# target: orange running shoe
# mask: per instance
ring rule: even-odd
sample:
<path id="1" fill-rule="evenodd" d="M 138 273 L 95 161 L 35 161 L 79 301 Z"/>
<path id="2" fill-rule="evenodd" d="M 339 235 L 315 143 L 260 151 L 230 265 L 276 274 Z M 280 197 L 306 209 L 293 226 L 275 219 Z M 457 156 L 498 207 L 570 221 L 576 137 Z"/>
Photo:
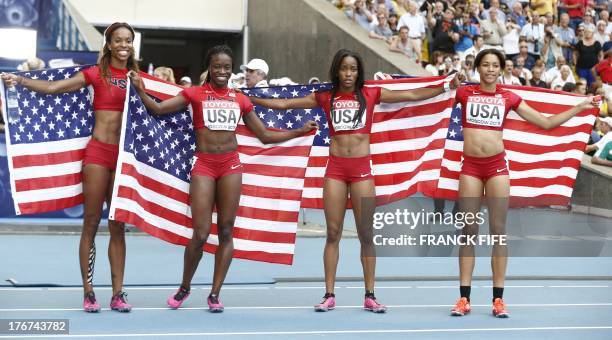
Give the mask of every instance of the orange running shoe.
<path id="1" fill-rule="evenodd" d="M 509 317 L 509 313 L 507 312 L 505 303 L 504 303 L 503 299 L 499 298 L 496 298 L 493 303 L 493 308 L 492 312 L 495 317 L 502 318 L 507 318 Z"/>
<path id="2" fill-rule="evenodd" d="M 469 302 L 466 297 L 461 297 L 456 303 L 456 304 L 451 310 L 451 315 L 454 316 L 463 316 L 471 312 L 471 307 Z"/>

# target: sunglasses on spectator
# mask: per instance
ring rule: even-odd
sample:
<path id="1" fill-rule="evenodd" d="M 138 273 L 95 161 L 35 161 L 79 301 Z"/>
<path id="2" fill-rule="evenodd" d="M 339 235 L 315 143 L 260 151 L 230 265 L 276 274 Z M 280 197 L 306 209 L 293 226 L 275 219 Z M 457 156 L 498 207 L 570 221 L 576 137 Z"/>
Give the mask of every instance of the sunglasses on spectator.
<path id="1" fill-rule="evenodd" d="M 461 59 L 459 57 L 455 57 L 451 59 L 454 61 L 458 61 Z"/>

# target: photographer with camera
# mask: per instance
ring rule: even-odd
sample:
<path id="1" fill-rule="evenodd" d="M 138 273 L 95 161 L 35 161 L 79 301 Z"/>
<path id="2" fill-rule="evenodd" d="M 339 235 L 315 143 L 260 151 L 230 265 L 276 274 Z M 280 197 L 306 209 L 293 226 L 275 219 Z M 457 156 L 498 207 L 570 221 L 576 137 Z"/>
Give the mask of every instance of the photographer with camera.
<path id="1" fill-rule="evenodd" d="M 556 58 L 563 56 L 563 53 L 561 47 L 563 45 L 563 41 L 553 32 L 553 26 L 549 24 L 545 24 L 545 35 L 543 44 L 541 52 L 541 58 L 545 65 L 546 69 L 550 69 L 556 65 Z"/>
<path id="2" fill-rule="evenodd" d="M 535 10 L 532 14 L 530 23 L 524 26 L 523 27 L 520 34 L 521 37 L 525 37 L 527 43 L 528 53 L 533 57 L 537 59 L 540 55 L 541 49 L 541 41 L 545 34 L 544 29 L 544 24 L 540 23 L 540 15 Z"/>

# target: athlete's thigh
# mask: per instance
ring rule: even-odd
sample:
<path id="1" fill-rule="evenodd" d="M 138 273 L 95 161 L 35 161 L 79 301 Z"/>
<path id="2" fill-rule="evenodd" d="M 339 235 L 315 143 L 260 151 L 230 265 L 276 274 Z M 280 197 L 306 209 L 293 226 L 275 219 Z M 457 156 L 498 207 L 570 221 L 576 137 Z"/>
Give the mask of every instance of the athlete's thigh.
<path id="1" fill-rule="evenodd" d="M 324 183 L 323 194 L 324 211 L 328 229 L 332 224 L 336 227 L 341 227 L 345 216 L 348 197 L 348 187 L 346 183 L 334 179 L 326 178 Z"/>
<path id="2" fill-rule="evenodd" d="M 192 223 L 194 230 L 197 228 L 204 228 L 209 230 L 200 230 L 205 232 L 209 231 L 212 217 L 212 213 L 214 205 L 215 195 L 215 181 L 213 178 L 206 176 L 192 176 L 190 186 L 190 202 L 192 218 Z"/>
<path id="3" fill-rule="evenodd" d="M 232 222 L 234 221 L 239 204 L 241 194 L 242 182 L 242 174 L 236 173 L 219 178 L 216 183 L 216 188 L 215 199 L 217 210 L 217 223 L 222 222 Z"/>

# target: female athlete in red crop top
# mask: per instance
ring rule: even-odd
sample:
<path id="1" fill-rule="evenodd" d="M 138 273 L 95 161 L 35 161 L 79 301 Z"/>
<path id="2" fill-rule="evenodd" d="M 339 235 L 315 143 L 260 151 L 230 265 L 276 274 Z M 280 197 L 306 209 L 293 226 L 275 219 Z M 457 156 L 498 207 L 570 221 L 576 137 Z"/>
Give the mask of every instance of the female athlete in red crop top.
<path id="1" fill-rule="evenodd" d="M 69 79 L 54 81 L 35 80 L 11 74 L 4 75 L 3 78 L 8 85 L 19 84 L 34 91 L 51 94 L 75 91 L 88 85 L 92 85 L 94 90 L 94 109 L 95 123 L 92 137 L 86 148 L 83 167 L 84 223 L 79 249 L 79 259 L 85 297 L 83 307 L 86 312 L 97 312 L 100 308 L 94 295 L 92 282 L 95 259 L 95 244 L 94 240 L 102 213 L 104 201 L 110 206 L 110 202 L 113 185 L 114 171 L 117 159 L 121 120 L 126 90 L 126 75 L 129 70 L 138 71 L 132 44 L 134 32 L 131 26 L 125 23 L 114 23 L 105 30 L 105 41 L 98 64 L 78 73 Z M 127 304 L 123 288 L 123 281 L 125 262 L 125 254 L 124 223 L 109 220 L 110 241 L 108 253 L 111 267 L 113 295 L 110 308 L 123 312 L 130 312 L 131 306 Z"/>
<path id="2" fill-rule="evenodd" d="M 481 199 L 485 191 L 490 214 L 489 225 L 491 235 L 505 235 L 505 223 L 508 205 L 509 191 L 509 179 L 502 135 L 505 119 L 509 111 L 513 110 L 526 120 L 544 129 L 550 129 L 560 125 L 582 111 L 594 107 L 593 98 L 589 98 L 579 105 L 559 114 L 546 117 L 533 109 L 518 96 L 496 84 L 500 74 L 505 66 L 504 54 L 494 49 L 480 51 L 475 60 L 475 65 L 480 75 L 480 85 L 464 86 L 457 89 L 456 102 L 461 105 L 464 137 L 462 168 L 459 181 L 459 205 L 462 212 L 475 214 L 480 211 Z M 507 245 L 494 244 L 491 261 L 493 276 L 493 314 L 497 317 L 508 317 L 503 298 L 503 290 L 507 261 Z M 475 263 L 473 246 L 461 246 L 459 253 L 460 279 L 460 297 L 450 315 L 461 316 L 470 312 L 469 298 L 473 268 Z M 478 224 L 467 224 L 463 229 L 463 234 L 472 235 L 478 234 Z"/>
<path id="3" fill-rule="evenodd" d="M 344 215 L 349 192 L 361 245 L 361 256 L 366 290 L 364 308 L 374 312 L 386 312 L 386 307 L 376 301 L 374 294 L 376 257 L 373 242 L 373 228 L 372 223 L 357 217 L 362 216 L 372 216 L 374 207 L 362 205 L 362 198 L 375 198 L 375 184 L 371 173 L 370 150 L 370 133 L 372 125 L 374 106 L 380 102 L 388 103 L 421 100 L 433 97 L 445 91 L 442 87 L 399 91 L 394 91 L 378 88 L 364 87 L 364 71 L 362 59 L 357 53 L 343 49 L 337 52 L 330 67 L 329 76 L 333 84 L 332 91 L 311 94 L 303 98 L 295 99 L 268 99 L 250 98 L 256 104 L 275 109 L 308 108 L 322 107 L 326 114 L 330 131 L 331 141 L 323 191 L 324 210 L 326 219 L 327 237 L 324 253 L 324 259 L 326 290 L 323 301 L 315 306 L 315 311 L 328 311 L 335 307 L 334 285 L 339 254 L 339 243 L 342 232 Z M 459 81 L 457 77 L 449 84 L 454 87 L 459 86 Z"/>
<path id="4" fill-rule="evenodd" d="M 233 255 L 233 243 L 232 232 L 241 193 L 242 171 L 237 152 L 236 127 L 241 117 L 246 125 L 264 143 L 276 143 L 300 136 L 316 128 L 316 124 L 311 120 L 302 127 L 295 130 L 277 132 L 268 130 L 253 111 L 253 106 L 247 97 L 228 88 L 228 81 L 232 73 L 233 65 L 233 52 L 228 46 L 214 46 L 208 53 L 205 63 L 208 70 L 208 75 L 203 86 L 198 86 L 186 89 L 173 98 L 157 103 L 147 96 L 141 78 L 135 73 L 130 75 L 147 109 L 155 114 L 164 114 L 178 111 L 191 104 L 193 109 L 193 119 L 196 137 L 196 161 L 192 170 L 190 189 L 193 235 L 185 250 L 183 278 L 181 286 L 177 292 L 168 298 L 167 302 L 170 308 L 178 308 L 189 295 L 191 281 L 202 256 L 202 249 L 210 233 L 213 207 L 217 206 L 217 224 L 219 243 L 215 256 L 215 266 L 211 292 L 207 300 L 210 312 L 220 312 L 224 309 L 218 297 Z"/>

